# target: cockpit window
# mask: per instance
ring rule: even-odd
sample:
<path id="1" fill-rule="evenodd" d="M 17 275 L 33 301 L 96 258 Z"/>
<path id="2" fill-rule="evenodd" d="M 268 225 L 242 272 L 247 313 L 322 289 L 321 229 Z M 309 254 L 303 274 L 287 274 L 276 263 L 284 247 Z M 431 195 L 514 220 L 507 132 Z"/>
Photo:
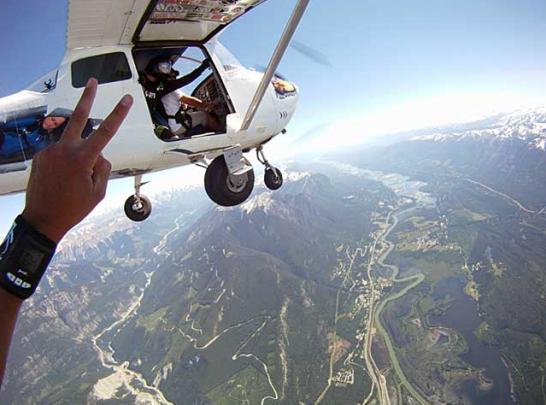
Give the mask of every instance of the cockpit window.
<path id="1" fill-rule="evenodd" d="M 76 88 L 81 88 L 85 86 L 89 78 L 93 77 L 97 79 L 100 84 L 108 83 L 130 79 L 132 75 L 126 55 L 121 51 L 112 53 L 94 56 L 78 60 L 73 63 L 71 67 L 72 73 L 72 85 Z"/>

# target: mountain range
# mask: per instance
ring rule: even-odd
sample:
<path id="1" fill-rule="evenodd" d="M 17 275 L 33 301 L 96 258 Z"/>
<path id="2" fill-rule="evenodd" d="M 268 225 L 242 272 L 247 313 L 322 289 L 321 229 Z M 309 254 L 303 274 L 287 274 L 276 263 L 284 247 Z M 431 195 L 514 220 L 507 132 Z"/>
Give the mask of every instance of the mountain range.
<path id="1" fill-rule="evenodd" d="M 391 334 L 398 333 L 393 349 L 410 379 L 445 403 L 451 392 L 463 385 L 448 386 L 450 372 L 461 369 L 455 349 L 446 350 L 448 373 L 420 385 L 420 370 L 428 368 L 396 342 L 427 342 L 439 333 L 427 318 L 445 312 L 450 299 L 433 300 L 436 282 L 453 276 L 464 281 L 465 291 L 472 296 L 483 323 L 476 332 L 481 342 L 498 348 L 506 365 L 515 403 L 540 404 L 546 346 L 546 258 L 542 252 L 546 233 L 546 150 L 546 109 L 494 115 L 481 120 L 395 134 L 364 145 L 326 154 L 320 160 L 287 163 L 284 187 L 271 193 L 260 182 L 248 202 L 230 209 L 214 206 L 200 188 L 173 190 L 155 198 L 153 215 L 141 224 L 130 223 L 118 209 L 87 220 L 65 238 L 36 295 L 25 304 L 17 328 L 2 392 L 2 404 L 176 404 L 205 405 L 278 403 L 285 404 L 312 404 L 323 393 L 323 404 L 359 404 L 374 384 L 364 371 L 363 354 L 357 351 L 366 327 L 366 311 L 356 318 L 365 301 L 366 265 L 381 277 L 388 277 L 386 270 L 371 266 L 388 244 L 377 239 L 397 210 L 417 201 L 404 190 L 417 184 L 434 202 L 434 208 L 423 208 L 393 231 L 393 261 L 410 281 L 421 267 L 431 269 L 418 288 L 411 289 L 407 296 L 386 306 L 386 313 L 418 315 L 381 318 Z M 385 342 L 378 338 L 372 350 L 384 375 L 394 378 Z M 332 372 L 347 373 L 347 363 L 362 369 L 353 375 L 353 384 L 329 384 Z M 417 341 L 414 334 L 402 335 L 416 325 L 427 325 L 430 334 Z M 407 390 L 394 383 L 390 394 L 407 398 Z M 344 271 L 354 266 L 352 288 Z M 365 256 L 375 239 L 379 253 Z M 364 286 L 355 294 L 356 280 Z"/>

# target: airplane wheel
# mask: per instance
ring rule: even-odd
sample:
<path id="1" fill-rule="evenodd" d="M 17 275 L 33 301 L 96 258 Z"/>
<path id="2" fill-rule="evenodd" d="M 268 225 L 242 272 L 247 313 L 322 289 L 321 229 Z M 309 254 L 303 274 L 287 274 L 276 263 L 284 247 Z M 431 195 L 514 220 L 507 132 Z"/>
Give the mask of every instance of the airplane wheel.
<path id="1" fill-rule="evenodd" d="M 142 195 L 139 196 L 141 203 L 137 202 L 136 197 L 133 195 L 128 198 L 125 203 L 124 210 L 128 218 L 136 222 L 141 222 L 147 219 L 150 215 L 152 210 L 152 206 L 150 200 L 146 196 Z"/>
<path id="2" fill-rule="evenodd" d="M 283 182 L 283 177 L 281 171 L 278 169 L 276 169 L 277 174 L 275 174 L 275 171 L 271 169 L 266 169 L 264 176 L 264 181 L 267 188 L 271 190 L 276 190 L 280 188 L 282 186 Z"/>
<path id="3" fill-rule="evenodd" d="M 210 199 L 217 204 L 221 206 L 228 207 L 235 206 L 244 202 L 249 197 L 253 190 L 255 178 L 253 169 L 241 175 L 237 176 L 230 175 L 223 156 L 218 156 L 208 167 L 205 174 L 205 189 Z"/>

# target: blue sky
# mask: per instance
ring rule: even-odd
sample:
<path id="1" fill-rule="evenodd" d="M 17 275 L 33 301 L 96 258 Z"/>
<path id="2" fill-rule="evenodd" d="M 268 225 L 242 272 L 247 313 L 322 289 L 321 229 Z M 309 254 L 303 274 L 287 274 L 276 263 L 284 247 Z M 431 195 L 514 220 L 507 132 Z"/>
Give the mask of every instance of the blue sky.
<path id="1" fill-rule="evenodd" d="M 296 136 L 322 123 L 332 123 L 341 129 L 354 128 L 354 138 L 367 128 L 378 129 L 378 122 L 396 121 L 396 115 L 405 110 L 405 117 L 421 114 L 423 119 L 433 119 L 450 110 L 486 107 L 490 100 L 500 99 L 496 94 L 513 95 L 518 99 L 542 101 L 546 85 L 546 54 L 543 50 L 546 39 L 546 3 L 542 0 L 365 0 L 348 0 L 341 2 L 326 0 L 312 0 L 308 12 L 295 37 L 299 41 L 326 54 L 334 66 L 330 68 L 312 63 L 292 49 L 288 51 L 278 71 L 300 86 L 302 93 L 299 110 L 288 130 Z M 0 97 L 17 92 L 58 65 L 64 53 L 67 12 L 67 0 L 2 0 L 0 7 L 0 37 L 2 41 L 2 62 L 0 66 Z M 270 0 L 239 20 L 226 30 L 221 41 L 247 66 L 266 65 L 296 0 Z M 23 196 L 1 197 L 0 232 L 4 232 L 14 216 L 23 208 Z M 127 195 L 131 192 L 130 186 L 113 184 L 113 193 L 120 189 Z M 465 102 L 474 98 L 475 104 Z M 455 99 L 457 103 L 445 101 Z"/>

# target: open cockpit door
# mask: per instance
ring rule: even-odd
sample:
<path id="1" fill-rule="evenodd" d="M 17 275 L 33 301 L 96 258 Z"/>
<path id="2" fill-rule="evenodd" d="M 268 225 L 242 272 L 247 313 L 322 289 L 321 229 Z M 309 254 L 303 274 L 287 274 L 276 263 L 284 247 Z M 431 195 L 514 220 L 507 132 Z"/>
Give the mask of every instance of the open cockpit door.
<path id="1" fill-rule="evenodd" d="M 268 0 L 92 0 L 69 0 L 69 8 L 66 51 L 78 48 L 118 45 L 145 44 L 160 42 L 179 42 L 183 41 L 205 43 L 232 22 L 253 8 Z"/>

